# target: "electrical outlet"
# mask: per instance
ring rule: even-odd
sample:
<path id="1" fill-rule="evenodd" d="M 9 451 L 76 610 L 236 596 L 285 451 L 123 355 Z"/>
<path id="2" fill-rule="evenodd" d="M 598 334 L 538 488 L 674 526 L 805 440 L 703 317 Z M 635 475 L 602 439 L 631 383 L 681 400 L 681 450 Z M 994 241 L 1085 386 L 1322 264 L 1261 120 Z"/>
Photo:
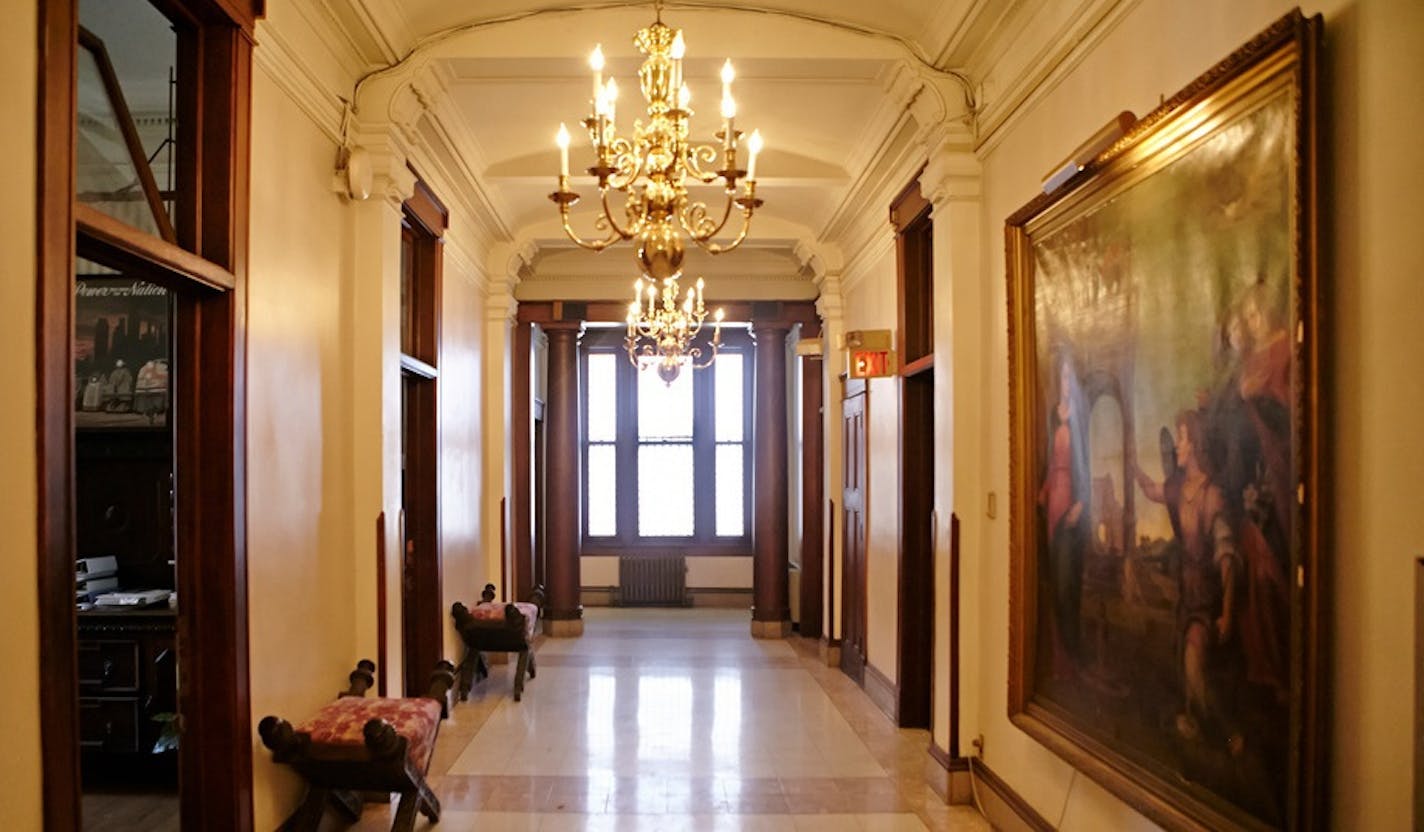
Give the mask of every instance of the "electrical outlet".
<path id="1" fill-rule="evenodd" d="M 984 756 L 984 750 L 985 742 L 983 734 L 978 734 L 971 743 L 972 748 L 974 749 L 973 756 L 982 760 Z"/>

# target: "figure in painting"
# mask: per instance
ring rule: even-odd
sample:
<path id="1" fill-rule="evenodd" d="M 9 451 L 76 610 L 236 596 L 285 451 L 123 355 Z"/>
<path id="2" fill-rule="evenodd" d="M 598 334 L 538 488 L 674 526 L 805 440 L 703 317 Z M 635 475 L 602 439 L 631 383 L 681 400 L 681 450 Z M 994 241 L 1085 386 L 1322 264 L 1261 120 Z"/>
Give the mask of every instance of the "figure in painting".
<path id="1" fill-rule="evenodd" d="M 1165 483 L 1157 483 L 1139 469 L 1135 475 L 1148 499 L 1168 505 L 1181 548 L 1179 613 L 1184 709 L 1176 718 L 1176 729 L 1184 739 L 1224 738 L 1228 752 L 1237 757 L 1245 750 L 1245 740 L 1235 726 L 1231 678 L 1235 676 L 1241 560 L 1224 493 L 1211 476 L 1200 412 L 1183 410 L 1176 421 L 1176 468 Z"/>
<path id="2" fill-rule="evenodd" d="M 1227 513 L 1241 556 L 1244 571 L 1245 595 L 1240 619 L 1241 643 L 1247 681 L 1267 690 L 1272 701 L 1286 702 L 1289 682 L 1288 653 L 1289 588 L 1287 584 L 1290 482 L 1288 403 L 1290 354 L 1288 340 L 1271 315 L 1264 283 L 1257 283 L 1249 290 L 1227 320 L 1224 330 L 1228 350 L 1224 378 L 1213 394 L 1202 397 L 1209 456 L 1227 504 Z"/>
<path id="3" fill-rule="evenodd" d="M 167 359 L 159 358 L 145 362 L 139 371 L 134 388 L 133 411 L 146 416 L 149 424 L 154 424 L 167 410 L 168 379 L 169 369 Z"/>
<path id="4" fill-rule="evenodd" d="M 104 408 L 109 412 L 130 412 L 133 404 L 133 390 L 134 378 L 132 373 L 125 365 L 124 360 L 120 359 L 115 361 L 115 368 L 110 372 L 107 383 L 111 393 Z"/>
<path id="5" fill-rule="evenodd" d="M 1045 511 L 1049 564 L 1048 596 L 1052 609 L 1049 621 L 1053 675 L 1059 679 L 1072 678 L 1082 657 L 1080 647 L 1080 617 L 1084 553 L 1090 540 L 1091 521 L 1089 507 L 1092 499 L 1087 427 L 1089 412 L 1071 356 L 1065 351 L 1059 359 L 1059 399 L 1049 416 L 1049 439 L 1047 471 L 1037 499 Z"/>

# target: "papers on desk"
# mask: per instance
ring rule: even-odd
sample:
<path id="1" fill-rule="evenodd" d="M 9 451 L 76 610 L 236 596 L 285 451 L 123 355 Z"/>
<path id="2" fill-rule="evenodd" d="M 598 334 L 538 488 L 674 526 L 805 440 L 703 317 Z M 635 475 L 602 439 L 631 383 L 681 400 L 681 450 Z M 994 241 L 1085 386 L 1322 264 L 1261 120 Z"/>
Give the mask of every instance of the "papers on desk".
<path id="1" fill-rule="evenodd" d="M 113 592 L 107 592 L 96 597 L 94 602 L 97 607 L 128 607 L 141 608 L 166 603 L 172 591 L 154 589 L 144 590 Z"/>

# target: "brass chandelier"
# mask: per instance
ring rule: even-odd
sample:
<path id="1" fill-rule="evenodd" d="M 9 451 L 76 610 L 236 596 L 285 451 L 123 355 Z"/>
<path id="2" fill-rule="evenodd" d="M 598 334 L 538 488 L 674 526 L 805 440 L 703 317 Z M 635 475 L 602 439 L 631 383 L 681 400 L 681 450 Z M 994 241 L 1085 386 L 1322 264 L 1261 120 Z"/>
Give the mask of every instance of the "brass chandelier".
<path id="1" fill-rule="evenodd" d="M 585 241 L 570 225 L 570 209 L 580 198 L 569 186 L 569 131 L 561 123 L 556 139 L 561 152 L 558 190 L 549 196 L 558 205 L 565 233 L 580 247 L 598 252 L 622 240 L 634 240 L 641 274 L 628 308 L 626 346 L 631 362 L 643 368 L 656 359 L 659 376 L 670 385 L 685 363 L 700 368 L 712 364 L 720 346 L 721 309 L 716 310 L 709 355 L 693 344 L 706 316 L 702 279 L 681 295 L 679 284 L 684 256 L 684 234 L 705 251 L 715 255 L 736 249 L 746 238 L 754 211 L 764 203 L 756 197 L 756 162 L 763 143 L 758 130 L 749 135 L 746 170 L 737 165 L 742 132 L 734 127 L 736 104 L 730 92 L 735 75 L 730 59 L 722 67 L 722 129 L 715 135 L 722 147 L 688 142 L 691 92 L 683 79 L 684 37 L 661 21 L 661 2 L 656 2 L 656 21 L 639 31 L 633 41 L 645 58 L 638 73 L 647 119 L 635 119 L 630 135 L 619 135 L 616 126 L 617 83 L 603 77 L 604 55 L 597 45 L 588 60 L 593 73 L 591 115 L 583 120 L 595 154 L 595 164 L 586 170 L 597 180 L 602 210 L 594 225 L 606 237 Z M 704 202 L 691 200 L 687 190 L 689 178 L 693 184 L 723 184 L 725 201 L 719 216 Z M 729 242 L 716 242 L 731 218 L 734 205 L 741 213 L 740 231 Z M 624 221 L 620 222 L 610 202 L 610 190 L 624 194 Z"/>

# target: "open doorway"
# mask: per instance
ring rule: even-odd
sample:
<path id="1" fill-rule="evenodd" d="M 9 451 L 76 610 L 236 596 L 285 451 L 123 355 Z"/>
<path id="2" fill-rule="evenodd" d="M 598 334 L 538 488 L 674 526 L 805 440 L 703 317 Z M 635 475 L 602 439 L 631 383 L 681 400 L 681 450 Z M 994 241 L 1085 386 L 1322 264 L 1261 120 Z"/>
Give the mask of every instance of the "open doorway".
<path id="1" fill-rule="evenodd" d="M 448 223 L 448 211 L 422 182 L 417 183 L 413 196 L 404 204 L 401 253 L 401 352 L 402 404 L 401 412 L 402 468 L 402 644 L 404 690 L 411 694 L 426 690 L 429 671 L 442 657 L 444 623 L 439 508 L 439 441 L 438 398 L 440 337 L 439 332 L 443 236 Z"/>
<path id="2" fill-rule="evenodd" d="M 859 684 L 863 684 L 867 654 L 867 647 L 866 502 L 868 478 L 867 385 L 863 379 L 846 379 L 842 404 L 843 471 L 842 506 L 843 552 L 841 658 L 841 669 Z"/>
<path id="3" fill-rule="evenodd" d="M 935 468 L 933 225 L 930 206 L 915 181 L 891 205 L 891 220 L 897 231 L 897 264 L 901 344 L 900 423 L 900 550 L 898 600 L 898 669 L 895 714 L 900 727 L 931 727 L 934 614 L 934 582 L 933 519 Z"/>

